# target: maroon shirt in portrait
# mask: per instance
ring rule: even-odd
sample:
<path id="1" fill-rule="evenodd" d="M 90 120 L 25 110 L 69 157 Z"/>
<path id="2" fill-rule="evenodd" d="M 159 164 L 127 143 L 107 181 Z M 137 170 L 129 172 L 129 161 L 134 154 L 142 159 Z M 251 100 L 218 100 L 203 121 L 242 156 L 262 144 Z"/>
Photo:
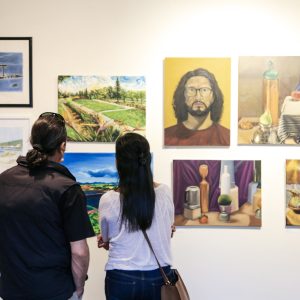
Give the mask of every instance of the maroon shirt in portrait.
<path id="1" fill-rule="evenodd" d="M 165 134 L 164 138 L 165 146 L 230 146 L 230 130 L 226 128 L 219 124 L 215 123 L 207 129 L 199 130 L 192 130 L 187 128 L 181 123 L 167 128 L 165 128 Z"/>

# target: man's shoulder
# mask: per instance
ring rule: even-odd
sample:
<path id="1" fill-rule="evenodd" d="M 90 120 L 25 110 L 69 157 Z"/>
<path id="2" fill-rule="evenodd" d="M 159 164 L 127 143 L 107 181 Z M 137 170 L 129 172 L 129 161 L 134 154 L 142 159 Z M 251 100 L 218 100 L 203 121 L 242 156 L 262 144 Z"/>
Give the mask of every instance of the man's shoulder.
<path id="1" fill-rule="evenodd" d="M 0 179 L 7 178 L 11 175 L 17 173 L 20 169 L 19 165 L 14 165 L 16 166 L 13 166 L 5 170 L 4 169 L 2 173 L 0 173 Z"/>
<path id="2" fill-rule="evenodd" d="M 164 133 L 164 142 L 166 146 L 180 145 L 180 140 L 185 139 L 188 134 L 189 134 L 189 130 L 186 130 L 182 124 L 183 123 L 178 123 L 178 124 L 165 128 Z"/>
<path id="3" fill-rule="evenodd" d="M 179 124 L 176 124 L 172 126 L 168 127 L 164 129 L 165 133 L 166 134 L 167 134 L 177 131 L 181 126 L 180 122 Z"/>
<path id="4" fill-rule="evenodd" d="M 229 138 L 230 136 L 230 129 L 227 128 L 218 123 L 215 123 L 214 125 L 217 130 L 219 133 L 220 134 Z"/>
<path id="5" fill-rule="evenodd" d="M 227 128 L 217 123 L 215 123 L 213 127 L 214 127 L 214 130 L 218 136 L 222 145 L 230 145 L 230 129 Z"/>
<path id="6" fill-rule="evenodd" d="M 227 128 L 218 123 L 214 123 L 214 127 L 220 131 L 221 131 L 229 135 L 230 133 L 230 129 Z"/>

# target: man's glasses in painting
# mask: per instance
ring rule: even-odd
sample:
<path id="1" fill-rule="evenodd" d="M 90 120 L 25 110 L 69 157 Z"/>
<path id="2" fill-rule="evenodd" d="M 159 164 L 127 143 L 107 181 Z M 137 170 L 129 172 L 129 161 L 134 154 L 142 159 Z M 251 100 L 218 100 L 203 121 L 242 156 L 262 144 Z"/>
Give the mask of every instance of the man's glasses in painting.
<path id="1" fill-rule="evenodd" d="M 52 116 L 54 118 L 58 120 L 63 124 L 65 124 L 65 120 L 64 119 L 60 114 L 52 112 L 46 112 L 42 113 L 39 117 L 39 118 Z"/>
<path id="2" fill-rule="evenodd" d="M 208 96 L 211 94 L 212 90 L 211 88 L 207 87 L 197 88 L 199 89 L 192 87 L 186 87 L 185 90 L 186 95 L 190 97 L 196 96 L 198 91 L 199 91 L 200 95 L 205 96 L 203 97 Z"/>

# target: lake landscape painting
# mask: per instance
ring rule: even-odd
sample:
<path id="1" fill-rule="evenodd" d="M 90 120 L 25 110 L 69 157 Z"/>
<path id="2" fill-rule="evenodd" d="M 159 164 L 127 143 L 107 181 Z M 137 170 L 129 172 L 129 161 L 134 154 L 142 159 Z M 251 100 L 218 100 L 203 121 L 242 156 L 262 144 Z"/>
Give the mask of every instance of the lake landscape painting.
<path id="1" fill-rule="evenodd" d="M 113 142 L 121 135 L 127 132 L 135 132 L 145 136 L 146 114 L 146 101 L 145 80 L 145 76 L 58 76 L 58 111 L 66 120 L 68 140 L 76 142 L 98 142 L 109 143 Z"/>
<path id="2" fill-rule="evenodd" d="M 25 119 L 1 118 L 0 121 L 0 173 L 9 168 L 16 165 L 16 159 L 21 155 L 25 155 L 28 149 L 29 143 L 29 120 Z"/>
<path id="3" fill-rule="evenodd" d="M 98 208 L 101 197 L 107 191 L 116 189 L 118 185 L 118 174 L 115 165 L 115 153 L 65 153 L 63 164 L 69 169 L 71 173 L 75 176 L 87 198 L 87 210 L 96 235 L 100 233 L 100 230 L 98 221 L 99 215 Z"/>

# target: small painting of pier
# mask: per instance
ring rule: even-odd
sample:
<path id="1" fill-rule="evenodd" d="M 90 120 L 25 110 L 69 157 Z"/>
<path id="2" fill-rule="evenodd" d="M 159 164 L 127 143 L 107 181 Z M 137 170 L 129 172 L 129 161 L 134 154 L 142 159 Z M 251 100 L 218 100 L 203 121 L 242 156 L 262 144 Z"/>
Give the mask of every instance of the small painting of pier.
<path id="1" fill-rule="evenodd" d="M 23 54 L 18 52 L 0 52 L 0 92 L 23 92 Z"/>

